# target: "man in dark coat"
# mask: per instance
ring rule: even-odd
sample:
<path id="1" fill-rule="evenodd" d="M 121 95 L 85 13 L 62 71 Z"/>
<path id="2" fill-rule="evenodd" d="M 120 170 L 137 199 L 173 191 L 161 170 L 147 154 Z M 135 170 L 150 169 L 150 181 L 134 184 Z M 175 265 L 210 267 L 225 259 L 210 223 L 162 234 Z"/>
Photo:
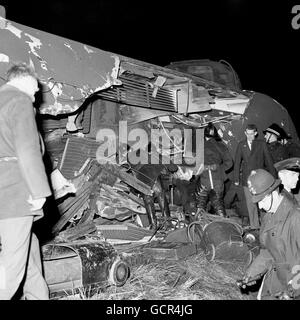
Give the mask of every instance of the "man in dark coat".
<path id="1" fill-rule="evenodd" d="M 51 194 L 42 158 L 40 140 L 35 120 L 35 114 L 33 106 L 34 96 L 38 89 L 38 84 L 36 76 L 32 69 L 25 64 L 20 63 L 11 67 L 8 71 L 8 82 L 0 88 L 0 214 L 0 233 L 2 248 L 0 255 L 0 300 L 12 299 L 24 278 L 24 285 L 23 291 L 26 299 L 49 299 L 48 289 L 42 274 L 41 260 L 38 240 L 31 230 L 33 221 L 43 216 L 42 208 L 47 196 Z"/>
<path id="2" fill-rule="evenodd" d="M 294 142 L 293 138 L 288 134 L 285 131 L 282 127 L 279 127 L 280 137 L 281 138 L 280 143 L 285 147 L 286 153 L 286 157 L 285 159 L 289 158 L 300 157 L 300 146 L 299 144 Z"/>
<path id="3" fill-rule="evenodd" d="M 263 278 L 262 284 L 258 294 L 258 299 L 287 299 L 300 298 L 300 248 L 300 209 L 298 204 L 291 200 L 286 191 L 280 193 L 278 187 L 281 183 L 280 179 L 276 179 L 269 173 L 261 168 L 253 171 L 249 177 L 248 182 L 249 189 L 252 195 L 252 201 L 258 204 L 259 208 L 266 212 L 263 219 L 260 231 L 260 240 L 261 248 L 259 254 L 246 271 L 243 279 L 245 284 L 249 285 L 253 284 L 255 279 Z"/>
<path id="4" fill-rule="evenodd" d="M 204 134 L 205 138 L 204 143 L 204 167 L 197 182 L 195 194 L 196 202 L 197 207 L 206 211 L 207 209 L 207 203 L 210 198 L 211 204 L 215 214 L 216 214 L 225 218 L 226 214 L 223 198 L 224 186 L 224 182 L 227 178 L 226 173 L 233 165 L 233 161 L 228 149 L 218 136 L 215 127 L 212 125 L 208 125 L 205 129 Z"/>
<path id="5" fill-rule="evenodd" d="M 283 160 L 274 164 L 275 167 L 278 172 L 278 176 L 281 180 L 281 182 L 283 186 L 283 190 L 285 190 L 290 196 L 292 200 L 296 203 L 300 203 L 300 198 L 299 189 L 297 186 L 299 182 L 300 166 L 300 158 L 298 157 L 293 157 L 295 158 L 291 158 Z"/>
<path id="6" fill-rule="evenodd" d="M 235 157 L 234 168 L 233 177 L 234 175 L 234 182 L 236 186 L 243 185 L 247 206 L 250 223 L 250 227 L 253 229 L 258 229 L 260 225 L 259 220 L 257 207 L 251 200 L 251 196 L 248 189 L 247 184 L 247 180 L 249 176 L 251 171 L 259 168 L 263 169 L 264 168 L 268 171 L 275 177 L 277 174 L 273 164 L 273 162 L 269 152 L 267 148 L 266 142 L 262 140 L 256 139 L 257 133 L 257 127 L 253 124 L 248 124 L 245 131 L 246 139 L 239 142 L 237 148 Z"/>
<path id="7" fill-rule="evenodd" d="M 280 126 L 275 123 L 271 124 L 266 130 L 263 131 L 269 152 L 272 158 L 274 164 L 278 162 L 288 158 L 288 154 L 287 149 L 280 141 L 282 139 L 281 134 L 281 130 Z"/>

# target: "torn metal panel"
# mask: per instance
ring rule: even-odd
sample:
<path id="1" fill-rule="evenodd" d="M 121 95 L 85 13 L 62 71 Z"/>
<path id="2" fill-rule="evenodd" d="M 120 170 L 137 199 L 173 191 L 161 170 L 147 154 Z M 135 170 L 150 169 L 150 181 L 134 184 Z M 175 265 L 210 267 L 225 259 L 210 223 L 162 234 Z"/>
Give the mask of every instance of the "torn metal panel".
<path id="1" fill-rule="evenodd" d="M 128 125 L 130 125 L 145 121 L 154 118 L 171 114 L 170 112 L 143 108 L 130 106 L 126 105 L 121 105 L 120 108 L 120 120 L 127 120 Z"/>
<path id="2" fill-rule="evenodd" d="M 74 112 L 80 107 L 87 97 L 96 92 L 106 89 L 113 85 L 120 85 L 121 81 L 117 79 L 118 75 L 120 60 L 118 56 L 84 44 L 25 26 L 5 19 L 0 16 L 0 39 L 1 43 L 0 54 L 0 72 L 1 80 L 4 81 L 6 72 L 12 63 L 22 61 L 29 63 L 33 65 L 42 85 L 43 100 L 39 112 L 54 115 Z"/>
<path id="3" fill-rule="evenodd" d="M 147 78 L 152 79 L 155 77 L 153 72 L 144 68 L 139 67 L 139 66 L 128 63 L 129 62 L 122 61 L 120 65 L 120 69 L 119 73 L 120 75 L 124 73 L 125 72 L 127 72 L 142 76 Z"/>
<path id="4" fill-rule="evenodd" d="M 241 97 L 231 98 L 215 98 L 213 103 L 211 105 L 212 109 L 214 109 L 227 112 L 239 114 L 244 114 L 245 111 L 248 105 L 250 99 L 248 97 L 244 96 L 239 96 Z"/>
<path id="5" fill-rule="evenodd" d="M 213 101 L 212 97 L 209 95 L 208 90 L 201 86 L 198 86 L 191 81 L 188 81 L 183 84 L 170 85 L 165 87 L 176 90 L 177 94 L 177 112 L 186 114 L 190 113 L 208 111 L 212 109 L 209 103 Z"/>

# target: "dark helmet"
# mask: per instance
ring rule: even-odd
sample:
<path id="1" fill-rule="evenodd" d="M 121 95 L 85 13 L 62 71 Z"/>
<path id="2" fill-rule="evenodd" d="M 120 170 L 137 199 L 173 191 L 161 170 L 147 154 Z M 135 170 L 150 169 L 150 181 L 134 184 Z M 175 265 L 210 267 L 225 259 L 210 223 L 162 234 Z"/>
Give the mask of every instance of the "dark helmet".
<path id="1" fill-rule="evenodd" d="M 251 192 L 252 196 L 252 200 L 255 204 L 256 203 L 260 201 L 278 187 L 281 182 L 281 180 L 280 179 L 276 179 L 267 171 L 263 169 L 256 169 L 258 170 L 253 170 L 249 176 L 247 181 L 249 190 Z"/>

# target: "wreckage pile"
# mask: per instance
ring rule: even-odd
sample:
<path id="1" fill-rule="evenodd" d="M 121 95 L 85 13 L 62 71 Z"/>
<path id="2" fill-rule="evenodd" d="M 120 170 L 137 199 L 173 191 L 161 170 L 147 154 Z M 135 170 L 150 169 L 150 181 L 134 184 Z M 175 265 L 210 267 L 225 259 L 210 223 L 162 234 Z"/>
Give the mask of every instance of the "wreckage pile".
<path id="1" fill-rule="evenodd" d="M 208 262 L 203 252 L 200 252 L 181 261 L 158 261 L 140 265 L 133 268 L 131 277 L 123 287 L 109 287 L 105 291 L 100 290 L 95 294 L 91 294 L 88 288 L 80 290 L 79 293 L 70 294 L 62 299 L 67 300 L 83 300 L 87 299 L 98 300 L 251 300 L 255 298 L 250 294 L 242 294 L 236 285 L 236 280 L 242 277 L 244 270 L 244 266 L 240 264 L 225 262 L 222 263 L 218 261 Z"/>
<path id="2" fill-rule="evenodd" d="M 95 140 L 82 137 L 70 136 L 66 141 L 64 150 L 58 162 L 56 170 L 52 174 L 53 185 L 58 187 L 54 189 L 57 201 L 60 218 L 53 227 L 52 232 L 67 241 L 74 240 L 91 233 L 99 229 L 105 238 L 114 238 L 114 230 L 121 236 L 122 231 L 132 229 L 131 235 L 129 234 L 129 240 L 138 240 L 151 233 L 146 230 L 141 231 L 137 228 L 133 228 L 132 224 L 125 227 L 121 225 L 124 221 L 134 222 L 137 216 L 142 216 L 146 214 L 143 200 L 131 191 L 136 190 L 144 194 L 151 195 L 151 190 L 149 186 L 138 180 L 132 175 L 126 172 L 126 169 L 108 162 L 104 164 L 100 165 L 95 158 L 97 149 L 99 145 Z M 105 229 L 103 225 L 109 225 Z M 140 217 L 140 221 L 145 220 Z M 57 177 L 60 179 L 59 184 Z"/>
<path id="3" fill-rule="evenodd" d="M 99 163 L 96 158 L 98 143 L 93 139 L 71 135 L 65 140 L 63 152 L 57 152 L 56 167 L 51 176 L 52 184 L 60 217 L 52 228 L 53 237 L 52 244 L 66 244 L 74 249 L 82 239 L 89 241 L 103 241 L 110 244 L 120 256 L 130 267 L 130 278 L 122 289 L 118 287 L 120 297 L 126 298 L 125 290 L 134 291 L 134 299 L 144 299 L 146 294 L 142 283 L 143 293 L 139 292 L 135 286 L 144 282 L 146 287 L 154 286 L 157 280 L 161 288 L 154 290 L 158 296 L 151 293 L 145 298 L 170 299 L 174 298 L 182 299 L 184 294 L 199 299 L 208 299 L 208 295 L 213 294 L 210 290 L 215 291 L 216 296 L 212 299 L 224 298 L 223 293 L 229 290 L 237 279 L 233 280 L 232 276 L 221 274 L 228 271 L 221 267 L 216 265 L 216 274 L 212 274 L 209 264 L 217 260 L 233 266 L 235 277 L 241 274 L 236 269 L 249 265 L 253 257 L 252 250 L 243 240 L 242 236 L 243 230 L 239 225 L 230 219 L 221 218 L 204 212 L 191 223 L 187 224 L 182 207 L 172 204 L 170 208 L 170 219 L 172 223 L 172 228 L 168 227 L 163 223 L 165 218 L 160 210 L 159 205 L 155 206 L 159 223 L 157 229 L 150 229 L 146 210 L 143 195 L 152 196 L 152 190 L 150 186 L 136 177 L 134 172 L 130 172 L 127 168 L 111 162 Z M 44 259 L 52 259 L 54 252 L 51 245 L 47 244 L 43 249 Z M 150 278 L 138 280 L 142 273 L 146 278 L 146 270 Z M 214 276 L 224 284 L 214 284 Z M 90 245 L 85 242 L 84 247 L 91 249 Z M 111 293 L 112 288 L 107 287 L 107 294 Z M 201 286 L 201 290 L 194 292 L 197 287 Z M 156 277 L 165 277 L 164 281 Z M 85 270 L 89 268 L 86 263 Z M 53 152 L 52 157 L 56 158 Z"/>

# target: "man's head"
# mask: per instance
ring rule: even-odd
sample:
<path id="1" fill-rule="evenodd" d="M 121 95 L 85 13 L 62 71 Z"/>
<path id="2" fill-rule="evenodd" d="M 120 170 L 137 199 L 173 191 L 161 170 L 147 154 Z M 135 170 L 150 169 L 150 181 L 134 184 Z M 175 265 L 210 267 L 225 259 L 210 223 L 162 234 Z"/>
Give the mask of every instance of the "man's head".
<path id="1" fill-rule="evenodd" d="M 282 138 L 281 135 L 282 130 L 280 126 L 275 123 L 271 124 L 266 130 L 263 131 L 265 139 L 267 143 L 271 143 L 279 140 Z"/>
<path id="2" fill-rule="evenodd" d="M 283 160 L 274 164 L 275 168 L 277 169 L 279 178 L 280 178 L 285 189 L 290 192 L 292 189 L 296 188 L 298 182 L 300 170 L 300 158 L 291 158 Z"/>
<path id="3" fill-rule="evenodd" d="M 287 170 L 288 169 L 283 169 L 278 172 L 278 175 L 281 180 L 284 187 L 284 189 L 285 189 L 290 192 L 291 190 L 296 188 L 298 182 L 299 176 L 299 172 L 295 171 Z"/>
<path id="4" fill-rule="evenodd" d="M 38 85 L 37 76 L 33 69 L 25 63 L 17 63 L 8 69 L 7 74 L 7 78 L 8 82 L 7 83 L 11 85 L 16 87 L 27 94 L 31 97 L 32 101 L 34 101 L 34 97 L 35 93 L 39 90 Z"/>
<path id="5" fill-rule="evenodd" d="M 248 124 L 245 130 L 245 134 L 247 138 L 248 141 L 251 142 L 254 140 L 257 134 L 257 128 L 255 124 Z"/>
<path id="6" fill-rule="evenodd" d="M 249 176 L 247 181 L 249 190 L 252 195 L 252 200 L 254 203 L 258 203 L 259 208 L 263 209 L 267 211 L 270 211 L 272 205 L 271 201 L 273 193 L 277 189 L 281 182 L 281 179 L 276 179 L 267 171 L 263 169 L 256 169 L 258 170 L 253 170 Z M 276 191 L 277 195 L 279 193 Z"/>

